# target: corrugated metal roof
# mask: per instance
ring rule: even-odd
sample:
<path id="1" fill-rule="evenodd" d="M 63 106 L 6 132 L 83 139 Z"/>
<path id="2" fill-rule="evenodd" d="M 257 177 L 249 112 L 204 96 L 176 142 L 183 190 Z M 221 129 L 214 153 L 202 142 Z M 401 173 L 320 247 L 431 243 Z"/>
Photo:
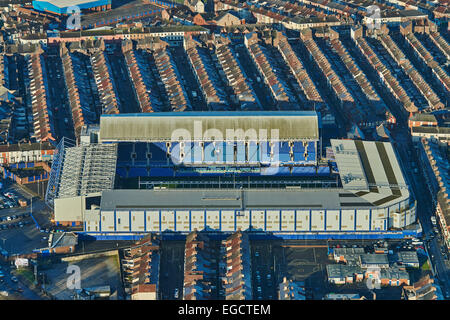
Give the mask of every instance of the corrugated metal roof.
<path id="1" fill-rule="evenodd" d="M 119 209 L 179 209 L 190 208 L 234 210 L 235 209 L 279 209 L 299 209 L 304 208 L 309 210 L 310 208 L 325 209 L 335 209 L 341 207 L 341 201 L 335 189 L 323 190 L 312 189 L 308 190 L 266 189 L 237 190 L 211 189 L 166 189 L 164 190 L 106 190 L 102 192 L 101 205 L 101 209 L 105 211 Z M 355 203 L 355 207 L 368 202 L 360 197 Z"/>
<path id="2" fill-rule="evenodd" d="M 216 135 L 220 132 L 224 136 L 220 139 L 216 136 L 214 140 L 227 140 L 228 130 L 233 130 L 237 135 L 231 139 L 237 141 L 253 140 L 248 136 L 254 130 L 257 140 L 267 140 L 273 138 L 278 138 L 277 140 L 319 140 L 317 112 L 292 111 L 290 112 L 210 112 L 206 113 L 198 112 L 163 113 L 134 114 L 102 115 L 100 122 L 100 141 L 174 141 L 179 139 L 177 132 L 182 134 L 181 130 L 186 129 L 185 133 L 191 141 L 204 141 L 203 136 L 207 130 L 216 129 L 210 132 L 212 136 Z M 266 130 L 266 139 L 262 136 L 260 130 Z M 278 136 L 272 135 L 277 133 L 272 130 L 278 130 Z"/>

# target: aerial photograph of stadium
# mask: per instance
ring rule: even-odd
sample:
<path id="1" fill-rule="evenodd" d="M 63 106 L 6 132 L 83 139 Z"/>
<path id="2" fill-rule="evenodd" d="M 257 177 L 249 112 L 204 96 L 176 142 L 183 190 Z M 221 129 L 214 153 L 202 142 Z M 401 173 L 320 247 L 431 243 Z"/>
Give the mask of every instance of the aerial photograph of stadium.
<path id="1" fill-rule="evenodd" d="M 276 300 L 374 300 L 450 300 L 450 53 L 450 0 L 0 0 L 0 300 L 172 300 L 178 315 L 218 318 L 227 315 L 275 315 Z M 211 300 L 225 307 L 218 310 L 192 305 L 187 300 Z M 244 305 L 235 300 L 252 300 Z"/>

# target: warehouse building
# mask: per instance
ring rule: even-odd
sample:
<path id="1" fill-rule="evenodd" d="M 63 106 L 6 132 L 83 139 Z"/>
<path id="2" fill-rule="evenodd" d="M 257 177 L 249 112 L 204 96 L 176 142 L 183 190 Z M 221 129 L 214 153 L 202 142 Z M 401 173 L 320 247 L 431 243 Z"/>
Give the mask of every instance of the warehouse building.
<path id="1" fill-rule="evenodd" d="M 333 255 L 334 259 L 337 263 L 341 262 L 350 265 L 356 265 L 359 261 L 359 257 L 360 255 L 365 253 L 365 252 L 364 248 L 337 248 L 333 249 Z"/>
<path id="2" fill-rule="evenodd" d="M 389 268 L 388 254 L 363 254 L 361 255 L 360 256 L 360 266 L 365 269 L 371 268 L 375 268 L 384 269 Z"/>
<path id="3" fill-rule="evenodd" d="M 111 9 L 112 0 L 53 0 L 41 1 L 37 0 L 32 2 L 33 8 L 38 11 L 46 12 L 50 12 L 58 14 L 66 14 L 70 8 L 75 6 L 79 7 L 81 11 L 103 11 Z"/>
<path id="4" fill-rule="evenodd" d="M 419 265 L 419 261 L 418 256 L 416 251 L 401 251 L 397 253 L 398 264 L 405 266 L 416 268 L 418 268 L 420 264 Z"/>
<path id="5" fill-rule="evenodd" d="M 240 230 L 276 234 L 283 237 L 403 237 L 406 233 L 415 235 L 416 206 L 406 183 L 395 153 L 390 143 L 346 140 L 330 140 L 336 162 L 324 162 L 319 156 L 318 147 L 320 139 L 317 113 L 309 112 L 288 112 L 206 113 L 185 112 L 180 114 L 110 115 L 102 117 L 99 132 L 99 144 L 82 145 L 59 150 L 53 165 L 47 196 L 48 204 L 54 206 L 56 223 L 70 225 L 82 225 L 85 233 L 95 237 L 138 237 L 150 232 L 174 231 L 180 234 L 188 234 L 196 229 L 222 233 L 232 233 Z M 241 185 L 225 188 L 209 186 L 205 183 L 197 187 L 173 187 L 178 176 L 201 180 L 210 177 L 225 179 L 231 173 L 234 178 L 242 176 L 249 180 L 262 179 L 254 188 Z M 165 188 L 153 186 L 149 189 L 128 189 L 114 184 L 116 175 L 125 180 L 130 177 L 165 178 L 172 187 Z M 293 186 L 285 187 L 272 183 L 291 179 Z M 252 130 L 257 133 L 265 130 L 268 135 L 251 135 Z M 232 139 L 224 139 L 228 130 L 232 130 Z M 303 187 L 302 182 L 314 180 L 314 184 Z M 170 135 L 180 129 L 183 135 Z M 278 129 L 275 136 L 272 129 Z"/>
<path id="6" fill-rule="evenodd" d="M 326 266 L 328 281 L 331 283 L 339 285 L 344 284 L 350 284 L 356 282 L 360 282 L 364 280 L 364 271 L 358 266 L 353 266 L 338 264 L 330 264 Z"/>

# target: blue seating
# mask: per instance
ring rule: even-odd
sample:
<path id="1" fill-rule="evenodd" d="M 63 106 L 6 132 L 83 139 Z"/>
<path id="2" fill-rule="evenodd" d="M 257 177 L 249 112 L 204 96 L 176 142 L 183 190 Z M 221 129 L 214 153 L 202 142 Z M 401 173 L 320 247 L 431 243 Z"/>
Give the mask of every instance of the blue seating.
<path id="1" fill-rule="evenodd" d="M 180 160 L 180 144 L 177 142 L 172 142 L 170 149 L 171 158 L 170 159 L 173 165 L 174 164 L 179 164 Z"/>
<path id="2" fill-rule="evenodd" d="M 262 141 L 259 143 L 260 157 L 260 162 L 264 164 L 266 164 L 270 163 L 271 159 L 270 158 L 270 146 L 268 141 Z"/>
<path id="3" fill-rule="evenodd" d="M 204 162 L 209 163 L 217 162 L 217 150 L 213 142 L 205 142 L 204 147 Z"/>
<path id="4" fill-rule="evenodd" d="M 194 149 L 194 143 L 192 142 L 184 142 L 184 150 L 183 148 L 184 156 L 183 163 L 186 164 L 192 164 L 193 162 L 193 158 L 194 152 L 193 147 Z"/>
<path id="5" fill-rule="evenodd" d="M 237 163 L 245 163 L 246 161 L 246 156 L 245 143 L 243 142 L 237 142 L 236 145 L 237 149 L 237 153 L 236 158 Z"/>
<path id="6" fill-rule="evenodd" d="M 292 175 L 305 176 L 313 176 L 316 174 L 316 170 L 314 166 L 308 166 L 306 167 L 293 167 L 292 171 Z"/>
<path id="7" fill-rule="evenodd" d="M 151 168 L 150 176 L 173 176 L 174 172 L 180 176 L 207 175 L 224 175 L 224 172 L 202 173 L 174 171 L 171 167 L 182 165 L 193 166 L 203 164 L 209 164 L 238 165 L 251 164 L 257 167 L 270 165 L 272 167 L 262 169 L 261 173 L 243 171 L 235 174 L 242 176 L 277 175 L 308 175 L 330 175 L 330 168 L 326 166 L 317 168 L 317 172 L 313 166 L 305 167 L 294 167 L 291 172 L 288 167 L 283 167 L 283 164 L 292 163 L 303 165 L 314 165 L 317 153 L 315 141 L 309 141 L 305 147 L 302 141 L 295 141 L 291 149 L 288 141 L 283 141 L 271 143 L 270 141 L 226 142 L 208 142 L 184 142 L 183 150 L 180 150 L 180 142 L 173 142 L 169 148 L 171 157 L 167 159 L 167 146 L 165 142 L 157 142 L 147 143 L 143 142 L 133 143 L 119 143 L 118 150 L 117 175 L 124 177 L 148 176 L 147 168 Z M 182 164 L 180 160 L 180 154 L 184 155 Z M 290 154 L 292 148 L 294 159 L 292 160 Z M 273 158 L 270 156 L 272 150 Z M 334 169 L 337 170 L 335 163 Z M 306 153 L 308 157 L 304 158 Z"/>
<path id="8" fill-rule="evenodd" d="M 134 167 L 129 169 L 128 177 L 139 177 L 148 176 L 148 172 L 146 168 Z"/>
<path id="9" fill-rule="evenodd" d="M 202 143 L 198 142 L 194 142 L 193 144 L 193 148 L 191 150 L 191 156 L 192 162 L 196 164 L 200 164 L 204 161 L 202 161 L 203 148 Z"/>
<path id="10" fill-rule="evenodd" d="M 297 163 L 304 163 L 305 161 L 304 152 L 305 154 L 305 149 L 303 145 L 303 142 L 299 141 L 298 141 L 294 142 L 293 150 L 294 152 L 294 162 Z"/>
<path id="11" fill-rule="evenodd" d="M 235 143 L 233 142 L 227 142 L 223 145 L 225 145 L 225 152 L 224 157 L 225 155 L 225 162 L 229 164 L 233 164 L 234 162 L 234 149 Z"/>
<path id="12" fill-rule="evenodd" d="M 329 167 L 327 166 L 321 166 L 319 167 L 318 168 L 318 172 L 316 172 L 320 175 L 330 175 L 331 172 Z"/>
<path id="13" fill-rule="evenodd" d="M 135 143 L 134 146 L 134 151 L 136 154 L 136 156 L 135 161 L 142 162 L 146 162 L 147 160 L 148 144 L 146 143 Z"/>
<path id="14" fill-rule="evenodd" d="M 165 142 L 156 142 L 152 143 L 152 145 L 160 149 L 162 152 L 167 153 L 167 147 Z"/>
<path id="15" fill-rule="evenodd" d="M 272 167 L 267 167 L 261 168 L 261 175 L 270 175 L 274 176 L 283 175 L 290 175 L 290 170 L 288 167 L 284 167 L 270 166 Z"/>
<path id="16" fill-rule="evenodd" d="M 226 146 L 225 142 L 215 142 L 216 158 L 218 163 L 225 163 L 226 161 Z"/>
<path id="17" fill-rule="evenodd" d="M 119 167 L 116 170 L 117 175 L 119 175 L 121 177 L 127 177 L 127 173 L 125 168 Z"/>
<path id="18" fill-rule="evenodd" d="M 118 161 L 120 161 L 129 162 L 131 159 L 131 154 L 133 151 L 133 144 L 131 143 L 120 143 L 118 146 Z"/>
<path id="19" fill-rule="evenodd" d="M 277 142 L 274 151 L 276 151 L 278 147 L 278 158 L 279 162 L 283 163 L 287 163 L 291 162 L 289 142 Z M 276 152 L 274 152 L 274 157 L 276 157 Z"/>
<path id="20" fill-rule="evenodd" d="M 166 163 L 167 159 L 167 157 L 165 149 L 166 149 L 165 144 L 163 150 L 160 145 L 152 144 L 154 143 L 149 143 L 149 152 L 151 155 L 150 162 L 157 163 Z"/>
<path id="21" fill-rule="evenodd" d="M 249 163 L 258 163 L 260 159 L 259 152 L 259 145 L 254 141 L 250 141 L 248 145 L 248 159 Z"/>
<path id="22" fill-rule="evenodd" d="M 151 168 L 150 172 L 150 176 L 155 177 L 170 177 L 174 175 L 174 170 L 171 168 Z"/>

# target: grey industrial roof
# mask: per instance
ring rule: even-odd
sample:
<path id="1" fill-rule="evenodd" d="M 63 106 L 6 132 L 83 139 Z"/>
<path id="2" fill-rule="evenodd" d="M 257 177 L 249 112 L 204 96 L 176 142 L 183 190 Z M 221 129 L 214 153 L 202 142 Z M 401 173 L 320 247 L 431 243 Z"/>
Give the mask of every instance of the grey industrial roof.
<path id="1" fill-rule="evenodd" d="M 331 143 L 344 190 L 352 191 L 359 197 L 361 197 L 377 206 L 387 205 L 393 201 L 398 201 L 409 196 L 409 191 L 392 145 L 388 142 L 381 142 L 354 140 L 338 140 L 332 139 Z"/>
<path id="2" fill-rule="evenodd" d="M 360 254 L 364 254 L 365 252 L 364 248 L 334 248 L 333 250 L 335 255 L 345 255 L 354 254 L 358 255 Z"/>
<path id="3" fill-rule="evenodd" d="M 364 141 L 356 140 L 338 140 L 332 139 L 331 143 L 344 188 L 349 189 L 368 189 L 369 184 L 378 188 L 395 186 L 406 187 L 405 181 L 397 160 L 396 155 L 392 147 L 391 143 L 385 142 Z"/>
<path id="4" fill-rule="evenodd" d="M 347 197 L 341 197 L 337 189 L 310 189 L 306 190 L 284 189 L 261 189 L 241 190 L 207 189 L 163 189 L 161 190 L 106 190 L 102 192 L 101 205 L 102 210 L 127 209 L 139 209 L 164 208 L 168 209 L 183 208 L 238 209 L 293 208 L 299 209 L 303 208 L 308 209 L 314 208 L 321 209 L 334 209 L 345 206 L 346 209 L 353 207 L 370 206 L 371 204 L 360 198 L 352 196 L 351 200 Z M 351 201 L 350 204 L 344 201 Z"/>
<path id="5" fill-rule="evenodd" d="M 450 134 L 450 128 L 448 127 L 441 127 L 422 126 L 418 127 L 412 127 L 411 129 L 413 133 L 420 133 L 439 134 Z"/>
<path id="6" fill-rule="evenodd" d="M 436 116 L 430 113 L 417 113 L 410 117 L 410 120 L 415 121 L 424 121 L 437 122 L 437 120 Z"/>
<path id="7" fill-rule="evenodd" d="M 387 254 L 360 254 L 361 264 L 389 264 L 388 258 Z"/>
<path id="8" fill-rule="evenodd" d="M 339 264 L 328 264 L 326 266 L 328 278 L 344 278 L 348 276 L 352 276 L 355 274 L 359 274 L 363 273 L 362 269 L 360 267 L 356 266 L 351 266 Z"/>
<path id="9" fill-rule="evenodd" d="M 78 241 L 78 239 L 77 235 L 71 232 L 57 232 L 52 235 L 51 242 L 51 248 L 60 247 L 73 246 L 77 245 Z"/>
<path id="10" fill-rule="evenodd" d="M 402 251 L 398 252 L 398 257 L 401 262 L 406 263 L 419 263 L 418 256 L 416 251 Z"/>
<path id="11" fill-rule="evenodd" d="M 319 140 L 318 121 L 317 112 L 290 111 L 287 112 L 183 112 L 112 115 L 102 115 L 100 122 L 100 141 L 168 141 L 179 140 L 175 130 L 185 129 L 190 136 L 184 138 L 193 141 L 204 140 L 204 134 L 209 133 L 210 137 L 217 135 L 218 130 L 223 137 L 215 137 L 215 140 L 227 140 L 227 130 L 235 130 L 236 136 L 232 140 L 239 141 L 252 140 L 248 135 L 254 130 L 257 140 L 267 140 L 275 137 L 281 140 Z M 261 129 L 266 129 L 266 139 L 260 133 Z M 278 136 L 272 135 L 272 130 L 278 130 Z M 209 129 L 217 129 L 213 131 L 205 132 Z"/>

